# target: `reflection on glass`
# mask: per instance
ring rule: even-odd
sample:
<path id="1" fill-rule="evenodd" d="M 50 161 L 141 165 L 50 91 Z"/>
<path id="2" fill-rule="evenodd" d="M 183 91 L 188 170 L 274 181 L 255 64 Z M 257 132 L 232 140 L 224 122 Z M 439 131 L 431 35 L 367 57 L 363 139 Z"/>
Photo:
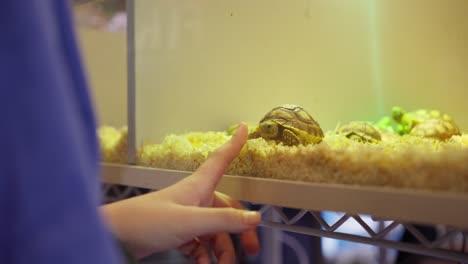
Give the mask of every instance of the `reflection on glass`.
<path id="1" fill-rule="evenodd" d="M 74 8 L 77 25 L 85 27 L 113 32 L 118 32 L 125 31 L 127 26 L 126 5 L 126 0 L 100 0 L 98 1 L 84 1 L 84 3 L 76 3 Z"/>

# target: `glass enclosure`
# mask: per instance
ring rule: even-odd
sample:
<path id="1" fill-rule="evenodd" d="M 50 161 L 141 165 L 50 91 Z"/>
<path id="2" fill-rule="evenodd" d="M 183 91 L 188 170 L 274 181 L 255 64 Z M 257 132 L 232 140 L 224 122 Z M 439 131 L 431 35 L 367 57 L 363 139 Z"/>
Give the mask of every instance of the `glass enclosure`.
<path id="1" fill-rule="evenodd" d="M 331 0 L 283 1 L 273 0 L 234 1 L 136 0 L 134 11 L 136 145 L 146 142 L 160 143 L 167 134 L 194 131 L 223 131 L 237 122 L 244 121 L 255 124 L 273 107 L 286 103 L 301 105 L 318 121 L 324 132 L 335 129 L 337 124 L 353 120 L 375 121 L 390 113 L 392 106 L 397 105 L 409 110 L 424 108 L 437 109 L 451 114 L 462 130 L 468 129 L 466 97 L 468 86 L 468 1 L 462 0 L 403 0 L 381 1 L 355 0 L 351 1 Z"/>

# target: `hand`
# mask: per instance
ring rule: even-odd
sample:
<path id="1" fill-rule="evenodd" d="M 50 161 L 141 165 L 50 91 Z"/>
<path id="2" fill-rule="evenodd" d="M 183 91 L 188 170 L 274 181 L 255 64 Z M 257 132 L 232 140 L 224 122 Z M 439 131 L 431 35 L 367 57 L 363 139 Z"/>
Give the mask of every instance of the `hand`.
<path id="1" fill-rule="evenodd" d="M 177 248 L 185 254 L 191 256 L 199 263 L 210 263 L 209 249 L 210 245 L 219 263 L 234 263 L 234 249 L 228 233 L 241 233 L 240 238 L 247 253 L 256 254 L 259 250 L 259 241 L 255 230 L 260 221 L 260 213 L 242 210 L 241 205 L 229 196 L 215 191 L 217 185 L 228 166 L 239 153 L 247 139 L 247 128 L 245 124 L 241 124 L 233 138 L 215 151 L 199 168 L 196 172 L 175 184 L 165 189 L 106 205 L 102 209 L 113 231 L 120 240 L 125 242 L 130 249 L 139 257 L 166 250 Z"/>

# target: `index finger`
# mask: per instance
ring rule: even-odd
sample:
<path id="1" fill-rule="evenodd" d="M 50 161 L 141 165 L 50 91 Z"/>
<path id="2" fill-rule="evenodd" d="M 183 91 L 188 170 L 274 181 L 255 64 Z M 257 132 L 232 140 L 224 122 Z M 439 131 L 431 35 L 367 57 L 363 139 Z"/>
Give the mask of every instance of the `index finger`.
<path id="1" fill-rule="evenodd" d="M 240 123 L 238 129 L 231 139 L 211 154 L 208 158 L 198 169 L 193 176 L 201 180 L 205 186 L 210 186 L 212 191 L 215 189 L 221 177 L 229 165 L 239 154 L 247 139 L 248 135 L 248 131 L 247 127 L 245 123 Z"/>

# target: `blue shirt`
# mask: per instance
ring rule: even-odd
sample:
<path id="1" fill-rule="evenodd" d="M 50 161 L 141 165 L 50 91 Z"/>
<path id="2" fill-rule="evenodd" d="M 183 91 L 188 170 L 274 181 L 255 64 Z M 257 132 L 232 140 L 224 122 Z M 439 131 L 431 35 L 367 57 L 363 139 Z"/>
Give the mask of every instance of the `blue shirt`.
<path id="1" fill-rule="evenodd" d="M 101 198 L 99 191 L 99 156 L 95 122 L 86 80 L 81 64 L 72 21 L 70 8 L 66 0 L 45 0 L 37 1 L 15 0 L 3 0 L 0 4 L 0 202 L 0 263 L 26 264 L 77 263 L 117 263 L 121 261 L 121 256 L 112 237 L 100 217 L 97 209 Z"/>

